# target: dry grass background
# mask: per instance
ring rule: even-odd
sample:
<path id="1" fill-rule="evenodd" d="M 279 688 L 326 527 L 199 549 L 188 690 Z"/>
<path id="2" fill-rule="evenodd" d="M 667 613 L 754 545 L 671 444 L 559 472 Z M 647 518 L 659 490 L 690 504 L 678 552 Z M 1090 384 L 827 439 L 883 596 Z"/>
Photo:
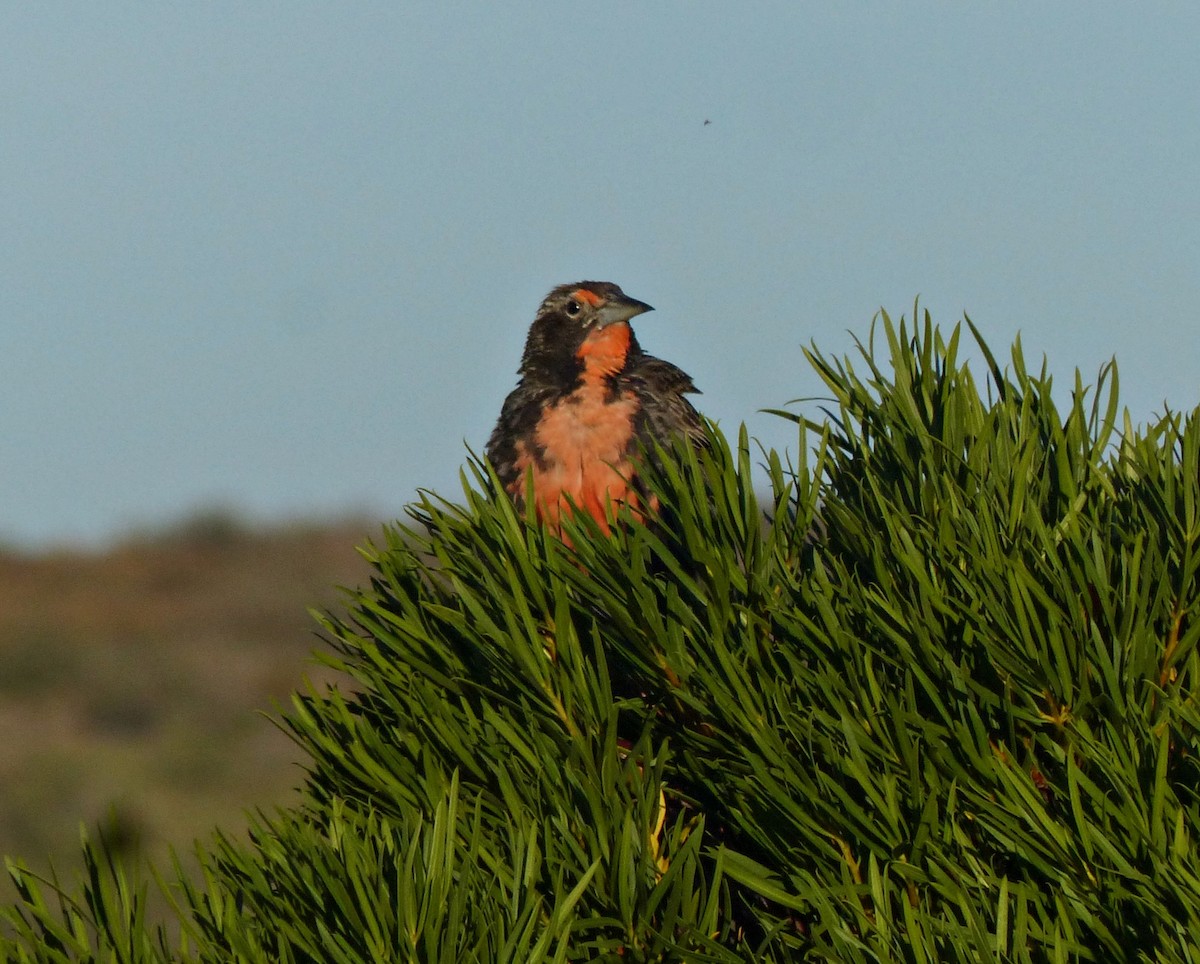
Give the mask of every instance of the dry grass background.
<path id="1" fill-rule="evenodd" d="M 195 517 L 167 532 L 133 537 L 106 553 L 57 552 L 38 556 L 0 551 L 0 851 L 44 872 L 51 862 L 61 878 L 77 872 L 79 827 L 103 828 L 114 853 L 161 862 L 171 847 L 183 855 L 217 826 L 235 833 L 243 828 L 245 810 L 287 803 L 301 778 L 296 747 L 264 716 L 309 679 L 323 686 L 330 678 L 310 657 L 321 644 L 307 608 L 338 609 L 338 587 L 365 583 L 369 569 L 355 549 L 380 530 L 367 520 L 253 530 L 218 512 Z M 0 882 L 0 899 L 12 899 L 7 875 Z"/>

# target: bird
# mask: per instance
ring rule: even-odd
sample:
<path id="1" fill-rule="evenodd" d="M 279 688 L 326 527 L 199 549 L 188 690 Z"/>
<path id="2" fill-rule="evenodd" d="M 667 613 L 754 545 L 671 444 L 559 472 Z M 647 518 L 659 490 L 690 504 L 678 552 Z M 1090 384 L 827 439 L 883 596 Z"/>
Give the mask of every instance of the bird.
<path id="1" fill-rule="evenodd" d="M 561 521 L 575 510 L 590 514 L 605 534 L 611 532 L 610 512 L 625 503 L 638 519 L 657 502 L 640 491 L 636 479 L 638 454 L 653 454 L 655 443 L 669 447 L 679 437 L 701 447 L 707 442 L 701 417 L 686 396 L 699 393 L 691 377 L 675 365 L 643 351 L 629 322 L 652 307 L 627 295 L 612 282 L 583 281 L 555 287 L 544 299 L 529 330 L 518 372 L 519 384 L 506 398 L 484 452 L 508 496 L 523 505 L 529 481 L 538 516 L 561 534 Z"/>

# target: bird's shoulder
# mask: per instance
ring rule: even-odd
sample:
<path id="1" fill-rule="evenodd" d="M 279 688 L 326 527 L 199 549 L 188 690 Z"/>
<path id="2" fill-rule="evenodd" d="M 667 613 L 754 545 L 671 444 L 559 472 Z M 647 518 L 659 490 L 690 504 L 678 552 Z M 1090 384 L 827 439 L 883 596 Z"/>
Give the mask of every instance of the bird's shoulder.
<path id="1" fill-rule="evenodd" d="M 674 364 L 649 354 L 642 353 L 633 360 L 624 373 L 624 378 L 638 393 L 647 392 L 652 394 L 669 393 L 678 395 L 693 394 L 701 394 L 695 385 L 691 376 Z"/>
<path id="2" fill-rule="evenodd" d="M 701 417 L 686 396 L 700 393 L 691 376 L 672 363 L 644 353 L 624 373 L 627 385 L 632 389 L 639 401 L 639 435 L 645 441 L 667 442 L 674 437 L 682 436 L 704 445 L 705 435 Z"/>
<path id="3" fill-rule="evenodd" d="M 534 380 L 523 379 L 504 401 L 499 418 L 485 447 L 485 453 L 505 482 L 511 481 L 518 474 L 515 465 L 519 452 L 519 444 L 533 437 L 545 410 L 555 399 L 559 393 L 551 386 L 541 384 Z"/>

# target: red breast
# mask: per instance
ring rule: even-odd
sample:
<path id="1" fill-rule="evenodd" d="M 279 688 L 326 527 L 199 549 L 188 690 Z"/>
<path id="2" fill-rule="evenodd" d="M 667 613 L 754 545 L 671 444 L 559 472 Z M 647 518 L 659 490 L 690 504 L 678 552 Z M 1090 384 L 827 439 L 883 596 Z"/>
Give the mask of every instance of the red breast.
<path id="1" fill-rule="evenodd" d="M 632 337 L 630 326 L 623 322 L 596 329 L 582 343 L 576 355 L 583 364 L 579 387 L 544 410 L 533 436 L 542 457 L 540 466 L 535 464 L 533 480 L 535 501 L 543 518 L 555 525 L 570 502 L 593 516 L 607 533 L 606 506 L 636 500 L 629 483 L 633 468 L 629 459 L 639 403 L 631 391 L 612 397 L 607 378 L 623 369 Z M 521 445 L 521 479 L 531 460 L 525 447 Z"/>

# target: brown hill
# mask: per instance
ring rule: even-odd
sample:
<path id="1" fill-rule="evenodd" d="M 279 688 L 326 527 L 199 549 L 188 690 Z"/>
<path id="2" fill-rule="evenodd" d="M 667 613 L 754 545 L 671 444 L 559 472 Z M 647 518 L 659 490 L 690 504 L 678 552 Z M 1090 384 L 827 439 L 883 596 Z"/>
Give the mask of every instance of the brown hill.
<path id="1" fill-rule="evenodd" d="M 134 539 L 106 553 L 0 554 L 0 853 L 20 857 L 39 870 L 51 859 L 60 875 L 75 872 L 80 824 L 104 828 L 115 848 L 160 860 L 170 845 L 183 854 L 217 825 L 236 832 L 245 810 L 285 803 L 300 780 L 295 746 L 263 715 L 311 678 L 319 683 L 329 678 L 309 655 L 321 645 L 307 608 L 338 608 L 338 587 L 364 583 L 369 568 L 355 550 L 379 529 L 366 521 L 250 530 L 221 515 L 207 515 L 160 536 Z M 12 895 L 6 875 L 0 885 L 0 900 Z"/>

